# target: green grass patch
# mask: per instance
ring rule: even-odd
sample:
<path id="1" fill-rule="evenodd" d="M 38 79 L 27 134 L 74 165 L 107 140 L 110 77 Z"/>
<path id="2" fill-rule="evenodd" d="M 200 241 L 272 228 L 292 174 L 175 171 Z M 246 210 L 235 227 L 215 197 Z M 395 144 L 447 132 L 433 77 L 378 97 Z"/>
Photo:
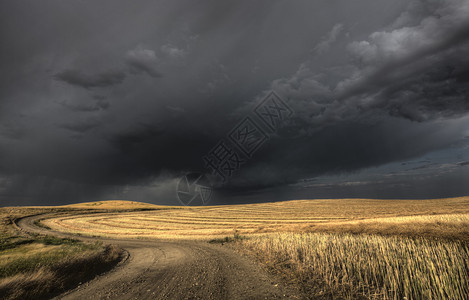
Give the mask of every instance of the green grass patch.
<path id="1" fill-rule="evenodd" d="M 228 236 L 221 238 L 210 239 L 209 243 L 221 243 L 221 244 L 233 242 L 239 240 L 243 240 L 247 238 L 246 236 L 240 235 L 238 231 L 236 229 L 233 237 Z"/>
<path id="2" fill-rule="evenodd" d="M 98 251 L 102 248 L 101 243 L 83 243 L 75 239 L 63 238 L 59 238 L 51 236 L 37 236 L 33 238 L 20 238 L 14 237 L 4 238 L 0 240 L 0 279 L 21 273 L 30 272 L 41 267 L 51 266 L 71 258 L 76 257 Z"/>

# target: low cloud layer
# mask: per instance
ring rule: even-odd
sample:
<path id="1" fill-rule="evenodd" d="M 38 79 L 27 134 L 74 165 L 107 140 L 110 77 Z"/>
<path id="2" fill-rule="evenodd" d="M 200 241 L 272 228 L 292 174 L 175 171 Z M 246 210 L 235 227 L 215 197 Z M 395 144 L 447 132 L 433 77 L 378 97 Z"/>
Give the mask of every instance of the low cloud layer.
<path id="1" fill-rule="evenodd" d="M 118 71 L 110 71 L 97 74 L 84 74 L 83 72 L 75 70 L 65 70 L 55 75 L 54 78 L 61 81 L 65 82 L 71 85 L 74 85 L 85 88 L 101 87 L 105 87 L 115 85 L 122 83 L 126 76 L 125 73 Z"/>

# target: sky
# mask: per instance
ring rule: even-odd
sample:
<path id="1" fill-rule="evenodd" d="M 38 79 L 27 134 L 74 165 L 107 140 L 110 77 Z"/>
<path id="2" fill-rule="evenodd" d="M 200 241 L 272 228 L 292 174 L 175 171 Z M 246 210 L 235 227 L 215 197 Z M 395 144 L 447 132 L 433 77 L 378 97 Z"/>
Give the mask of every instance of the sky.
<path id="1" fill-rule="evenodd" d="M 436 198 L 469 195 L 469 19 L 469 0 L 444 0 L 220 1 L 211 0 L 161 1 L 138 0 L 68 1 L 3 0 L 0 5 L 0 205 L 49 205 L 118 199 L 179 206 L 178 192 L 187 174 L 203 174 L 212 190 L 211 204 L 242 203 L 299 199 L 350 197 L 395 198 Z"/>

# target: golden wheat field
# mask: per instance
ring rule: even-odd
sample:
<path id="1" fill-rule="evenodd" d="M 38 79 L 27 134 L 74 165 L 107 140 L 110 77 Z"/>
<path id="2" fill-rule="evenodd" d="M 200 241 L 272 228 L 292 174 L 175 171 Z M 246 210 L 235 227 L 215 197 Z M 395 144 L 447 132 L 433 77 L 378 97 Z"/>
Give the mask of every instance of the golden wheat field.
<path id="1" fill-rule="evenodd" d="M 55 230 L 91 235 L 111 236 L 115 237 L 207 239 L 231 235 L 235 232 L 244 235 L 256 235 L 274 232 L 309 232 L 313 231 L 392 234 L 401 233 L 408 235 L 436 235 L 451 238 L 457 235 L 463 239 L 469 232 L 469 196 L 459 198 L 424 200 L 394 200 L 348 199 L 302 200 L 272 203 L 237 205 L 194 207 L 166 207 L 115 201 L 111 203 L 102 202 L 98 204 L 88 203 L 79 206 L 94 208 L 101 207 L 105 208 L 115 206 L 120 209 L 136 207 L 154 208 L 155 210 L 144 211 L 66 215 L 42 221 L 43 224 Z"/>

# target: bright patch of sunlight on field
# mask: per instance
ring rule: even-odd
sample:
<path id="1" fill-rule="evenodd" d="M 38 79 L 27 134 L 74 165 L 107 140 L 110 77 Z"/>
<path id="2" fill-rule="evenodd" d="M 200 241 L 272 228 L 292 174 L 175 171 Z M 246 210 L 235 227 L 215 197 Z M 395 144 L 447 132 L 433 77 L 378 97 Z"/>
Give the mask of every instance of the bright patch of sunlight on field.
<path id="1" fill-rule="evenodd" d="M 441 233 L 445 231 L 447 235 L 464 232 L 469 226 L 469 197 L 462 198 L 427 200 L 382 200 L 358 199 L 306 200 L 244 205 L 193 207 L 169 207 L 146 211 L 84 214 L 59 217 L 42 221 L 44 225 L 56 230 L 91 235 L 148 238 L 210 238 L 231 235 L 235 232 L 245 235 L 255 235 L 272 232 L 338 231 L 364 233 L 387 233 L 391 230 L 395 233 L 406 232 L 406 228 L 411 228 L 413 233 L 419 234 L 418 227 L 426 231 Z"/>

